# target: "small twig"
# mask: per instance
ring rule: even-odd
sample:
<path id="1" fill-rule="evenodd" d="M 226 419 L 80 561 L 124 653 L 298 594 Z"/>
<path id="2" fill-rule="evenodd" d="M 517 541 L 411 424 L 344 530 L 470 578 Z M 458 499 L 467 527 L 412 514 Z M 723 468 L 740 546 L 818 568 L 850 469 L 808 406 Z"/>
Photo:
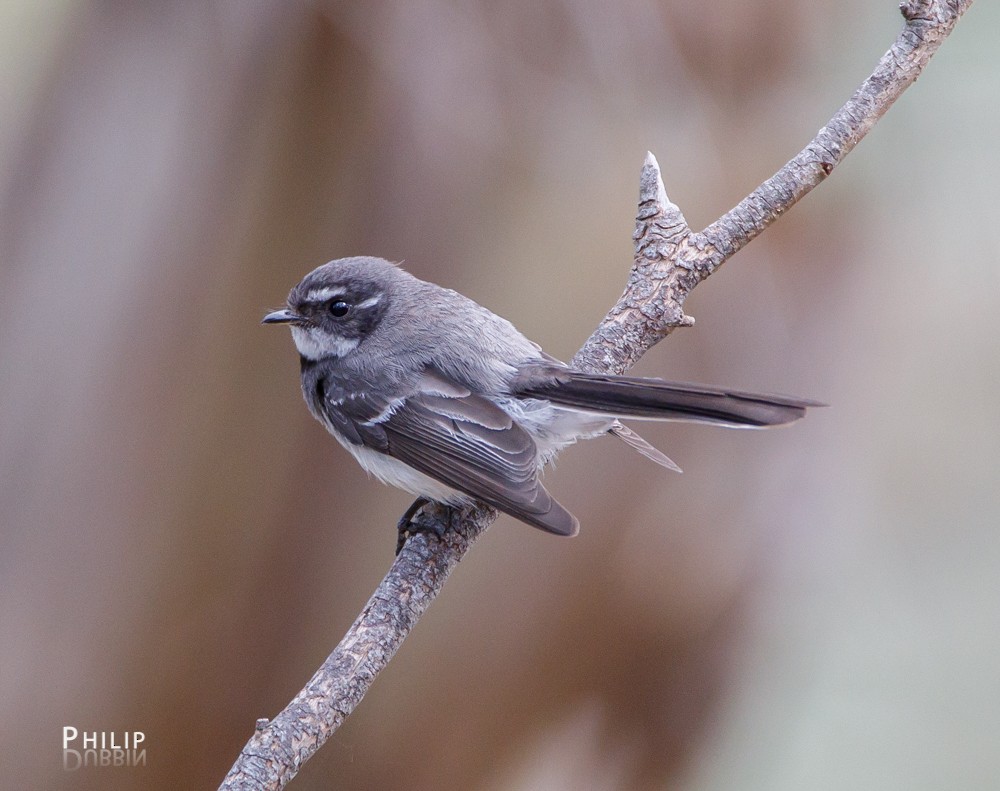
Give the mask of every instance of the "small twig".
<path id="1" fill-rule="evenodd" d="M 690 291 L 830 174 L 918 75 L 973 0 L 907 0 L 900 7 L 907 24 L 875 70 L 806 148 L 729 212 L 700 233 L 691 232 L 679 208 L 668 200 L 655 158 L 649 153 L 642 170 L 635 239 L 635 259 L 625 292 L 571 362 L 584 370 L 617 373 L 627 370 L 647 350 L 678 326 L 690 326 L 694 321 L 683 313 L 683 304 Z M 355 708 L 466 552 L 497 516 L 495 511 L 482 505 L 454 515 L 441 506 L 427 506 L 416 519 L 439 526 L 456 525 L 440 539 L 421 531 L 409 539 L 349 632 L 301 692 L 273 721 L 259 720 L 254 733 L 219 789 L 282 789 Z"/>

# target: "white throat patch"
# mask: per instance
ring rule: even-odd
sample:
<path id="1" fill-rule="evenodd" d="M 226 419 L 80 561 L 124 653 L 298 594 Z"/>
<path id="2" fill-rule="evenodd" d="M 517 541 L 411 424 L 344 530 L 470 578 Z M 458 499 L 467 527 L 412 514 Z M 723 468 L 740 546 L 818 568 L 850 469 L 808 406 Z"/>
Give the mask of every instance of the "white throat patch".
<path id="1" fill-rule="evenodd" d="M 343 357 L 359 345 L 359 340 L 335 338 L 324 334 L 319 329 L 297 326 L 291 326 L 293 340 L 300 355 L 311 361 L 316 361 L 328 356 Z"/>

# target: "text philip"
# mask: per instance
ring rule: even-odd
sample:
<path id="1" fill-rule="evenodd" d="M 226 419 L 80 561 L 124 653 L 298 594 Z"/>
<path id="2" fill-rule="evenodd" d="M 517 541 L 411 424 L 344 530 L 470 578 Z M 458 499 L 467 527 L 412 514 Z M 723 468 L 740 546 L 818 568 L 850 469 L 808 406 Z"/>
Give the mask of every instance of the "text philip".
<path id="1" fill-rule="evenodd" d="M 140 731 L 80 731 L 74 726 L 64 726 L 62 739 L 63 751 L 63 768 L 69 772 L 84 767 L 105 767 L 146 766 L 145 734 Z"/>

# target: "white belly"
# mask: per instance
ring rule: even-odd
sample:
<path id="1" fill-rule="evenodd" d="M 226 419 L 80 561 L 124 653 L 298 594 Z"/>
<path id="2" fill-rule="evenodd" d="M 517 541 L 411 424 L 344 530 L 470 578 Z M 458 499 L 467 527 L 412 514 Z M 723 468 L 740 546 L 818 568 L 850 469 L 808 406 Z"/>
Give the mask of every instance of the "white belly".
<path id="1" fill-rule="evenodd" d="M 341 441 L 343 445 L 349 450 L 361 466 L 370 474 L 382 481 L 417 496 L 425 497 L 436 502 L 457 505 L 471 503 L 473 498 L 434 479 L 391 457 L 365 447 Z"/>
<path id="2" fill-rule="evenodd" d="M 322 420 L 325 427 L 344 448 L 348 450 L 365 471 L 383 482 L 420 497 L 425 497 L 437 502 L 456 505 L 472 503 L 473 499 L 467 495 L 438 481 L 387 455 L 363 446 L 348 442 L 328 421 Z"/>

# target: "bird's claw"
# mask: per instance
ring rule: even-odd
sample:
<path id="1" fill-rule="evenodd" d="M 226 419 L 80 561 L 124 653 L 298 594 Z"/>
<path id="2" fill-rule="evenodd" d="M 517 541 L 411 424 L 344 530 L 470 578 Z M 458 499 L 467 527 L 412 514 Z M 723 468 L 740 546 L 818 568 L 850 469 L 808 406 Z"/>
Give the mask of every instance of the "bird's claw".
<path id="1" fill-rule="evenodd" d="M 415 521 L 414 518 L 423 507 L 431 503 L 427 498 L 419 497 L 411 504 L 397 523 L 397 541 L 395 553 L 398 557 L 408 538 L 418 533 L 430 533 L 442 539 L 447 531 L 453 528 L 453 509 L 447 509 L 448 515 L 447 520 L 437 519 L 430 519 L 426 521 Z M 447 508 L 444 506 L 437 506 L 438 509 Z"/>

